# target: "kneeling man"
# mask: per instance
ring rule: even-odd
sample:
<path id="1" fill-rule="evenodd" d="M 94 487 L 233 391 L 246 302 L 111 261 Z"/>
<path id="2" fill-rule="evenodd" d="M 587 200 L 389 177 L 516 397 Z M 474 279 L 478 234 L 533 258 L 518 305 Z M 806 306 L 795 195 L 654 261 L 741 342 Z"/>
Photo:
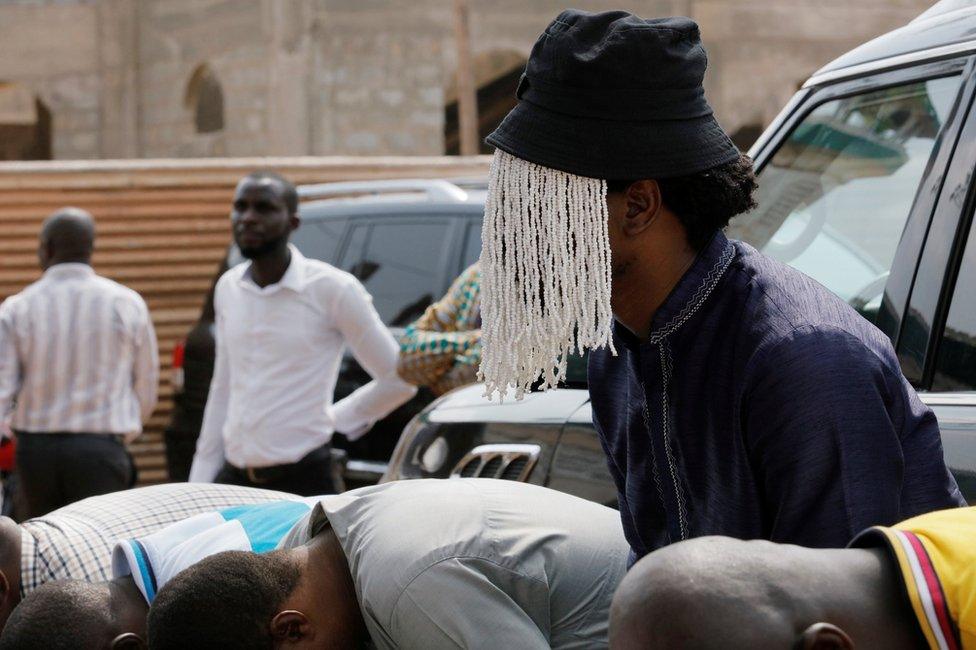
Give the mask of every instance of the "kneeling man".
<path id="1" fill-rule="evenodd" d="M 230 648 L 298 647 L 310 643 L 318 647 L 356 648 L 371 639 L 377 648 L 605 648 L 610 601 L 626 569 L 628 549 L 617 513 L 606 507 L 534 485 L 488 479 L 398 481 L 321 499 L 304 524 L 299 524 L 283 541 L 281 550 L 264 555 L 234 551 L 213 555 L 173 578 L 158 594 L 149 613 L 149 642 L 154 650 L 191 647 Z"/>
<path id="2" fill-rule="evenodd" d="M 865 648 L 955 650 L 976 648 L 976 507 L 939 511 L 911 519 L 892 527 L 872 527 L 856 537 L 848 549 L 824 550 L 720 537 L 703 538 L 677 544 L 653 553 L 635 565 L 621 585 L 614 600 L 611 621 L 611 647 L 615 650 L 634 650 L 660 647 L 693 650 L 752 650 L 758 648 L 790 648 L 814 650 Z"/>
<path id="3" fill-rule="evenodd" d="M 318 502 L 315 498 L 300 500 L 290 499 L 238 506 L 196 515 L 139 538 L 120 540 L 113 551 L 111 581 L 100 582 L 66 579 L 47 582 L 27 596 L 14 611 L 0 635 L 0 650 L 32 647 L 45 648 L 71 648 L 75 650 L 133 650 L 146 648 L 146 622 L 149 606 L 158 590 L 172 577 L 201 559 L 226 550 L 272 551 L 295 524 Z M 274 494 L 249 488 L 235 488 L 269 495 Z"/>
<path id="4" fill-rule="evenodd" d="M 169 484 L 141 488 L 91 497 L 18 525 L 10 518 L 0 517 L 0 632 L 15 607 L 29 594 L 42 585 L 51 581 L 70 579 L 96 582 L 110 580 L 113 546 L 120 539 L 146 536 L 173 523 L 198 514 L 235 506 L 298 498 L 286 493 L 224 485 Z"/>

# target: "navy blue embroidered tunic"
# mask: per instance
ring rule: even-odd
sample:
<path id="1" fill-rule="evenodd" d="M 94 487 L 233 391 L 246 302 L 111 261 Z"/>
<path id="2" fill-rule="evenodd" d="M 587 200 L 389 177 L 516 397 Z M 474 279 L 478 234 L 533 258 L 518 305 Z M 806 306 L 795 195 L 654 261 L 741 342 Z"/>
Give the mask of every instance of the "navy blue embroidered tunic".
<path id="1" fill-rule="evenodd" d="M 965 504 L 945 464 L 937 421 L 903 376 L 889 340 L 850 307 L 812 279 L 718 233 L 704 250 L 654 316 L 650 338 L 643 343 L 617 322 L 614 337 L 618 357 L 603 349 L 590 354 L 589 380 L 594 422 L 608 456 L 610 470 L 617 484 L 623 526 L 632 549 L 631 561 L 669 543 L 704 535 L 759 538 L 814 547 L 843 547 L 860 531 L 872 525 L 887 525 L 932 510 Z"/>

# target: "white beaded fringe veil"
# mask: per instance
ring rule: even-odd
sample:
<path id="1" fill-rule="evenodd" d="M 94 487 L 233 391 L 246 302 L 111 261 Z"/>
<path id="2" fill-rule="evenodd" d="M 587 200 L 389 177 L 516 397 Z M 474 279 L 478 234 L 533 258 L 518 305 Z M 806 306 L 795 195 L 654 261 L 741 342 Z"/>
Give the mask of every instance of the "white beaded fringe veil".
<path id="1" fill-rule="evenodd" d="M 490 169 L 481 258 L 482 288 L 482 358 L 479 376 L 485 383 L 486 397 L 505 396 L 512 387 L 519 400 L 541 376 L 543 391 L 565 379 L 568 354 L 612 345 L 611 276 L 606 181 L 573 175 L 531 163 L 498 150 Z"/>

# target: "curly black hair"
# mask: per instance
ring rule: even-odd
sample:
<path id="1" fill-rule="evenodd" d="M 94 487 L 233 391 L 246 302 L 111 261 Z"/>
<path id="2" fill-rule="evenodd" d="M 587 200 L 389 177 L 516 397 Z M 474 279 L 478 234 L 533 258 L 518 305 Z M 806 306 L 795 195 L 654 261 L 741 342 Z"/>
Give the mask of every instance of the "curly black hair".
<path id="1" fill-rule="evenodd" d="M 696 250 L 701 250 L 711 239 L 715 232 L 726 227 L 733 217 L 747 212 L 756 206 L 754 195 L 757 185 L 752 160 L 743 154 L 737 160 L 690 175 L 671 178 L 656 179 L 665 205 L 676 214 L 684 227 L 689 244 Z M 607 180 L 608 192 L 623 192 L 636 180 Z"/>

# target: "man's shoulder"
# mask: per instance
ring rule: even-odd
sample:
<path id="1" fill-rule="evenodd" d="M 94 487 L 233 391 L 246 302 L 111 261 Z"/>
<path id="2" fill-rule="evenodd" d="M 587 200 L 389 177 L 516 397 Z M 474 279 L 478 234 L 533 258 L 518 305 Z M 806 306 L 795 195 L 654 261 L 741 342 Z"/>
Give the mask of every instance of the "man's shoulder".
<path id="1" fill-rule="evenodd" d="M 250 266 L 250 262 L 246 261 L 229 268 L 218 278 L 214 288 L 214 306 L 219 310 L 221 302 L 229 300 L 234 303 L 236 294 L 240 290 L 240 286 L 242 281 Z"/>
<path id="2" fill-rule="evenodd" d="M 43 294 L 44 290 L 48 283 L 43 276 L 25 287 L 19 292 L 8 297 L 0 305 L 0 309 L 7 310 L 11 310 L 18 306 L 22 306 L 30 303 L 33 297 Z"/>
<path id="3" fill-rule="evenodd" d="M 795 268 L 761 253 L 747 244 L 735 242 L 738 254 L 729 269 L 732 289 L 743 291 L 758 306 L 773 308 L 799 325 L 810 320 L 822 318 L 828 315 L 835 318 L 839 315 L 847 316 L 853 310 L 841 299 L 817 281 Z"/>
<path id="4" fill-rule="evenodd" d="M 21 304 L 23 300 L 23 291 L 19 293 L 11 295 L 5 299 L 0 304 L 0 317 L 8 317 L 15 312 L 19 304 Z"/>
<path id="5" fill-rule="evenodd" d="M 139 293 L 128 287 L 107 277 L 95 274 L 91 274 L 84 282 L 81 289 L 88 296 L 100 296 L 144 307 L 146 303 Z M 1 308 L 6 311 L 25 308 L 30 309 L 38 300 L 47 301 L 57 295 L 50 292 L 64 290 L 42 277 L 26 287 L 20 292 L 11 296 L 3 301 Z"/>
<path id="6" fill-rule="evenodd" d="M 312 258 L 305 258 L 304 263 L 304 279 L 307 284 L 316 283 L 323 283 L 344 288 L 349 285 L 358 284 L 359 280 L 352 274 L 336 267 L 324 261 Z"/>
<path id="7" fill-rule="evenodd" d="M 730 270 L 729 290 L 740 294 L 738 298 L 742 303 L 739 322 L 749 331 L 764 339 L 837 339 L 852 338 L 860 341 L 870 348 L 885 345 L 888 340 L 877 328 L 845 301 L 811 277 L 788 265 L 773 259 L 740 242 L 735 242 L 739 253 Z"/>
<path id="8" fill-rule="evenodd" d="M 102 290 L 124 300 L 140 305 L 144 305 L 145 301 L 138 292 L 112 279 L 97 274 L 92 276 L 91 280 L 93 284 Z"/>
<path id="9" fill-rule="evenodd" d="M 305 258 L 303 274 L 303 290 L 310 292 L 324 301 L 335 301 L 341 299 L 349 293 L 357 289 L 365 293 L 365 289 L 357 278 L 352 274 L 320 260 Z"/>
<path id="10" fill-rule="evenodd" d="M 241 280 L 251 264 L 248 262 L 242 262 L 227 269 L 218 279 L 216 285 L 216 292 L 221 290 L 231 283 Z"/>

